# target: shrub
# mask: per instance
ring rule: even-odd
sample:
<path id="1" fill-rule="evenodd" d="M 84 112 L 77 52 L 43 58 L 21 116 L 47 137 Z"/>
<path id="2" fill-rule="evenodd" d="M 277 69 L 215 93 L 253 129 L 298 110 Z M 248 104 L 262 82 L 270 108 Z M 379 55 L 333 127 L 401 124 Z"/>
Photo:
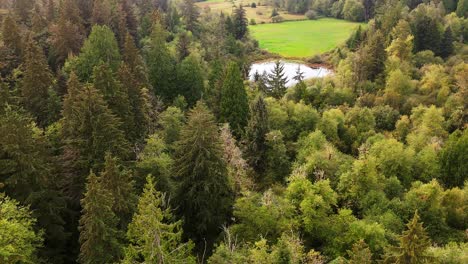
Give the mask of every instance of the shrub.
<path id="1" fill-rule="evenodd" d="M 256 3 L 251 3 L 250 7 L 251 5 L 251 8 L 256 8 L 257 7 Z"/>
<path id="2" fill-rule="evenodd" d="M 317 12 L 313 10 L 310 10 L 306 12 L 305 15 L 308 18 L 306 19 L 312 20 L 316 20 L 317 18 Z"/>
<path id="3" fill-rule="evenodd" d="M 252 18 L 250 21 L 250 25 L 256 25 L 256 23 L 255 19 Z"/>
<path id="4" fill-rule="evenodd" d="M 278 16 L 279 16 L 279 14 L 276 8 L 275 7 L 272 11 L 271 16 L 271 18 Z"/>
<path id="5" fill-rule="evenodd" d="M 275 16 L 271 18 L 273 23 L 279 23 L 283 21 L 284 19 L 282 16 L 278 15 L 276 16 Z"/>

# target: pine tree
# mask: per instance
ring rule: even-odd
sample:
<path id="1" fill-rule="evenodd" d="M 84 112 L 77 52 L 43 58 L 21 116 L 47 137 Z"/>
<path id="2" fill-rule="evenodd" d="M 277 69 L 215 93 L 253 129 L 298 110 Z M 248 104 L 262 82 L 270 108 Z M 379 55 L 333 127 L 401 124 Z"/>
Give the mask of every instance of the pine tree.
<path id="1" fill-rule="evenodd" d="M 183 61 L 188 55 L 189 57 L 190 52 L 189 47 L 190 49 L 190 38 L 187 32 L 185 31 L 184 31 L 179 34 L 176 46 L 176 51 L 178 59 L 178 61 Z"/>
<path id="2" fill-rule="evenodd" d="M 220 118 L 221 122 L 229 123 L 235 135 L 239 137 L 241 135 L 244 128 L 247 123 L 248 117 L 248 99 L 239 67 L 236 62 L 231 62 L 227 68 L 226 76 L 223 82 L 223 85 L 221 89 L 220 114 Z"/>
<path id="3" fill-rule="evenodd" d="M 49 104 L 51 99 L 50 94 L 52 93 L 53 77 L 48 65 L 42 49 L 30 38 L 26 46 L 23 69 L 24 67 L 24 76 L 21 82 L 21 86 L 20 91 L 22 99 L 22 102 L 26 109 L 36 117 L 37 121 L 40 126 L 45 126 L 52 121 L 54 121 L 55 117 L 50 111 Z"/>
<path id="4" fill-rule="evenodd" d="M 91 23 L 94 25 L 105 25 L 110 26 L 112 17 L 111 4 L 108 0 L 102 0 L 98 1 L 94 1 L 91 19 Z"/>
<path id="5" fill-rule="evenodd" d="M 136 47 L 134 39 L 129 33 L 127 33 L 124 44 L 123 49 L 123 60 L 136 80 L 140 84 L 138 85 L 149 86 L 146 66 L 138 48 Z"/>
<path id="6" fill-rule="evenodd" d="M 122 87 L 126 92 L 128 96 L 129 109 L 129 113 L 125 120 L 130 123 L 125 125 L 127 138 L 132 142 L 140 141 L 145 138 L 149 130 L 150 122 L 150 114 L 152 110 L 151 102 L 146 102 L 143 94 L 143 90 L 139 83 L 131 72 L 129 68 L 126 64 L 122 64 L 118 71 L 117 75 L 122 86 Z"/>
<path id="7" fill-rule="evenodd" d="M 51 35 L 49 39 L 53 50 L 52 52 L 56 57 L 57 63 L 59 66 L 62 65 L 69 55 L 73 55 L 78 54 L 84 39 L 84 30 L 79 24 L 75 24 L 70 20 L 61 15 L 57 23 L 51 26 Z"/>
<path id="8" fill-rule="evenodd" d="M 283 96 L 286 92 L 287 87 L 286 86 L 287 81 L 287 77 L 285 77 L 284 69 L 284 65 L 281 61 L 277 60 L 275 64 L 274 68 L 272 72 L 268 74 L 267 84 L 268 88 L 268 94 L 278 99 L 282 98 Z"/>
<path id="9" fill-rule="evenodd" d="M 191 243 L 182 243 L 182 234 L 181 221 L 173 222 L 173 218 L 171 210 L 168 206 L 164 195 L 155 189 L 155 185 L 152 176 L 148 176 L 141 197 L 139 198 L 137 211 L 128 227 L 127 237 L 131 244 L 126 248 L 126 252 L 123 264 L 140 263 L 195 263 L 195 259 L 190 254 L 192 247 Z"/>
<path id="10" fill-rule="evenodd" d="M 266 154 L 267 150 L 266 139 L 266 135 L 269 131 L 269 125 L 267 107 L 262 95 L 258 95 L 256 99 L 250 104 L 250 118 L 247 125 L 245 133 L 244 143 L 245 149 L 244 153 L 249 164 L 255 171 L 259 175 L 263 175 L 266 170 Z"/>
<path id="11" fill-rule="evenodd" d="M 148 67 L 149 77 L 149 81 L 153 88 L 156 95 L 161 96 L 164 101 L 171 102 L 177 95 L 174 91 L 174 82 L 175 62 L 166 44 L 166 37 L 167 33 L 161 24 L 157 22 L 153 27 L 153 29 L 145 56 Z"/>
<path id="12" fill-rule="evenodd" d="M 197 101 L 201 98 L 204 91 L 204 81 L 200 64 L 197 58 L 193 55 L 184 59 L 177 67 L 177 78 L 176 87 L 177 95 L 183 95 L 189 107 L 194 106 Z"/>
<path id="13" fill-rule="evenodd" d="M 120 233 L 117 229 L 118 220 L 112 209 L 114 202 L 111 193 L 103 187 L 102 181 L 91 170 L 86 186 L 86 191 L 84 197 L 81 201 L 82 209 L 79 225 L 80 234 L 79 241 L 81 246 L 78 261 L 84 264 L 93 264 L 112 263 L 118 260 L 121 253 L 121 246 L 119 242 Z"/>
<path id="14" fill-rule="evenodd" d="M 119 129 L 120 123 L 118 119 L 107 106 L 102 96 L 92 85 L 87 85 L 82 88 L 76 77 L 72 74 L 68 86 L 68 93 L 65 97 L 62 113 L 63 117 L 61 121 L 63 139 L 65 143 L 64 152 L 62 156 L 64 169 L 67 175 L 67 181 L 66 186 L 68 196 L 75 201 L 81 194 L 84 183 L 83 175 L 92 168 L 101 168 L 104 162 L 105 153 L 109 151 L 112 155 L 124 160 L 129 157 L 129 146 L 124 136 L 123 132 Z"/>
<path id="15" fill-rule="evenodd" d="M 113 199 L 113 204 L 112 209 L 115 214 L 120 220 L 120 228 L 125 229 L 130 221 L 134 206 L 136 203 L 134 192 L 133 181 L 131 172 L 122 169 L 117 158 L 112 157 L 111 153 L 106 153 L 104 167 L 104 169 L 100 176 L 103 188 L 110 192 Z"/>
<path id="16" fill-rule="evenodd" d="M 118 44 L 112 31 L 106 26 L 93 26 L 92 30 L 88 38 L 84 43 L 79 56 L 75 58 L 71 61 L 71 67 L 82 81 L 89 81 L 91 78 L 93 73 L 94 67 L 106 62 L 115 73 L 121 61 Z"/>
<path id="17" fill-rule="evenodd" d="M 407 225 L 407 230 L 403 232 L 399 239 L 399 246 L 393 248 L 389 255 L 385 259 L 384 263 L 403 263 L 407 264 L 426 263 L 430 258 L 426 251 L 431 244 L 430 239 L 427 234 L 423 225 L 419 220 L 420 219 L 417 211 L 416 211 L 413 218 Z"/>
<path id="18" fill-rule="evenodd" d="M 198 27 L 198 23 L 199 11 L 193 0 L 184 0 L 182 4 L 182 16 L 184 20 L 185 24 L 187 30 L 194 32 L 196 31 Z"/>
<path id="19" fill-rule="evenodd" d="M 248 20 L 246 16 L 246 12 L 244 8 L 243 10 L 242 4 L 234 10 L 233 18 L 234 34 L 235 38 L 240 40 L 241 39 L 245 36 L 248 30 Z"/>
<path id="20" fill-rule="evenodd" d="M 14 19 L 11 15 L 9 15 L 5 17 L 5 18 L 2 25 L 3 25 L 2 30 L 2 40 L 6 47 L 13 51 L 15 55 L 19 57 L 22 55 L 23 47 L 22 39 L 20 33 L 19 27 Z"/>
<path id="21" fill-rule="evenodd" d="M 178 214 L 184 218 L 184 231 L 188 237 L 194 240 L 201 254 L 206 246 L 208 254 L 213 243 L 220 231 L 220 227 L 227 221 L 230 214 L 233 201 L 233 195 L 227 175 L 226 163 L 223 158 L 223 151 L 219 133 L 213 116 L 204 104 L 200 102 L 189 113 L 188 122 L 181 132 L 181 139 L 177 143 L 175 154 L 175 161 L 174 174 L 178 183 L 174 203 L 178 205 Z"/>
<path id="22" fill-rule="evenodd" d="M 129 102 L 128 93 L 127 87 L 123 87 L 121 83 L 114 77 L 114 74 L 108 64 L 104 63 L 100 65 L 95 67 L 93 73 L 93 85 L 102 95 L 108 106 L 116 116 L 120 119 L 121 123 L 121 129 L 124 131 L 125 135 L 132 133 L 134 120 L 131 111 L 131 107 Z"/>
<path id="23" fill-rule="evenodd" d="M 363 240 L 359 240 L 359 241 L 353 244 L 352 250 L 348 250 L 347 253 L 349 256 L 348 264 L 372 264 L 372 253 L 369 248 L 367 244 Z"/>
<path id="24" fill-rule="evenodd" d="M 446 58 L 451 55 L 454 49 L 453 41 L 454 41 L 453 35 L 450 27 L 451 26 L 447 27 L 444 33 L 443 40 L 442 38 L 440 49 L 440 55 L 444 58 Z"/>

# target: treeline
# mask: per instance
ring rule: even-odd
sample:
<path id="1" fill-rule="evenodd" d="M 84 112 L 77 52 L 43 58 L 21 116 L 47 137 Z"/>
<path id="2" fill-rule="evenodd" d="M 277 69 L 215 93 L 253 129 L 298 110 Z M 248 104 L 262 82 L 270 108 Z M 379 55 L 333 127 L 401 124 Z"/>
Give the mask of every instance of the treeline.
<path id="1" fill-rule="evenodd" d="M 385 6 L 388 1 L 378 0 L 268 0 L 267 3 L 278 8 L 282 8 L 291 13 L 300 14 L 304 14 L 309 11 L 310 11 L 317 15 L 337 18 L 360 22 L 363 21 L 368 21 L 376 16 L 377 14 L 386 12 Z M 468 3 L 464 0 L 448 0 L 444 1 L 431 1 L 447 13 L 456 12 L 457 15 L 461 17 L 466 16 L 468 11 Z M 392 3 L 396 4 L 400 2 L 407 7 L 409 12 L 420 4 L 428 2 L 429 1 L 415 0 L 407 0 L 405 1 L 395 1 Z"/>
<path id="2" fill-rule="evenodd" d="M 436 3 L 419 4 L 411 12 L 406 3 L 388 0 L 365 29 L 359 28 L 343 46 L 328 54 L 329 62 L 335 66 L 335 73 L 328 78 L 304 81 L 300 68 L 296 75 L 297 85 L 288 89 L 282 64 L 278 61 L 272 73 L 257 74 L 253 82 L 245 82 L 250 64 L 258 52 L 256 42 L 249 37 L 245 10 L 239 7 L 230 15 L 198 10 L 191 0 L 176 3 L 150 0 L 84 0 L 42 1 L 23 0 L 6 3 L 9 10 L 2 23 L 0 55 L 0 263 L 373 263 L 379 261 L 387 263 L 465 263 L 467 258 L 468 192 L 466 183 L 468 162 L 467 99 L 468 68 L 466 46 L 467 18 L 449 12 Z"/>

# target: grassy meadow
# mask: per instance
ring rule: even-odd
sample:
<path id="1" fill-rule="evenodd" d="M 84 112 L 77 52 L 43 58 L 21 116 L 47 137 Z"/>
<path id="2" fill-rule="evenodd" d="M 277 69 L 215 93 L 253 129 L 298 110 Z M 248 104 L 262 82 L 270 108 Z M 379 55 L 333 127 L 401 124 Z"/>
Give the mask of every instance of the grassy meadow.
<path id="1" fill-rule="evenodd" d="M 262 24 L 248 27 L 253 37 L 259 41 L 260 47 L 272 53 L 276 53 L 286 57 L 308 57 L 331 50 L 335 47 L 345 42 L 351 34 L 360 24 L 343 20 L 328 18 L 324 18 L 317 20 L 291 21 L 287 22 L 270 24 Z"/>

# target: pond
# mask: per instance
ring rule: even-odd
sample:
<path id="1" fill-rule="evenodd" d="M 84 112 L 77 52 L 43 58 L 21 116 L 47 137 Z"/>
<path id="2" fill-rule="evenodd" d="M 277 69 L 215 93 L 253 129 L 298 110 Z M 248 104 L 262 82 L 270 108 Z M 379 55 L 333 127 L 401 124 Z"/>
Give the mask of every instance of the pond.
<path id="1" fill-rule="evenodd" d="M 301 63 L 282 61 L 284 65 L 284 69 L 285 77 L 287 77 L 287 81 L 286 86 L 291 87 L 298 82 L 292 78 L 296 75 L 296 73 L 299 66 L 302 73 L 303 73 L 304 79 L 317 78 L 325 77 L 325 76 L 329 75 L 333 72 L 326 68 L 322 67 L 316 68 L 312 68 L 305 64 Z M 269 61 L 263 62 L 252 63 L 249 74 L 249 78 L 251 81 L 254 80 L 254 76 L 257 71 L 260 75 L 264 72 L 269 73 L 273 70 L 275 65 L 275 61 Z"/>

